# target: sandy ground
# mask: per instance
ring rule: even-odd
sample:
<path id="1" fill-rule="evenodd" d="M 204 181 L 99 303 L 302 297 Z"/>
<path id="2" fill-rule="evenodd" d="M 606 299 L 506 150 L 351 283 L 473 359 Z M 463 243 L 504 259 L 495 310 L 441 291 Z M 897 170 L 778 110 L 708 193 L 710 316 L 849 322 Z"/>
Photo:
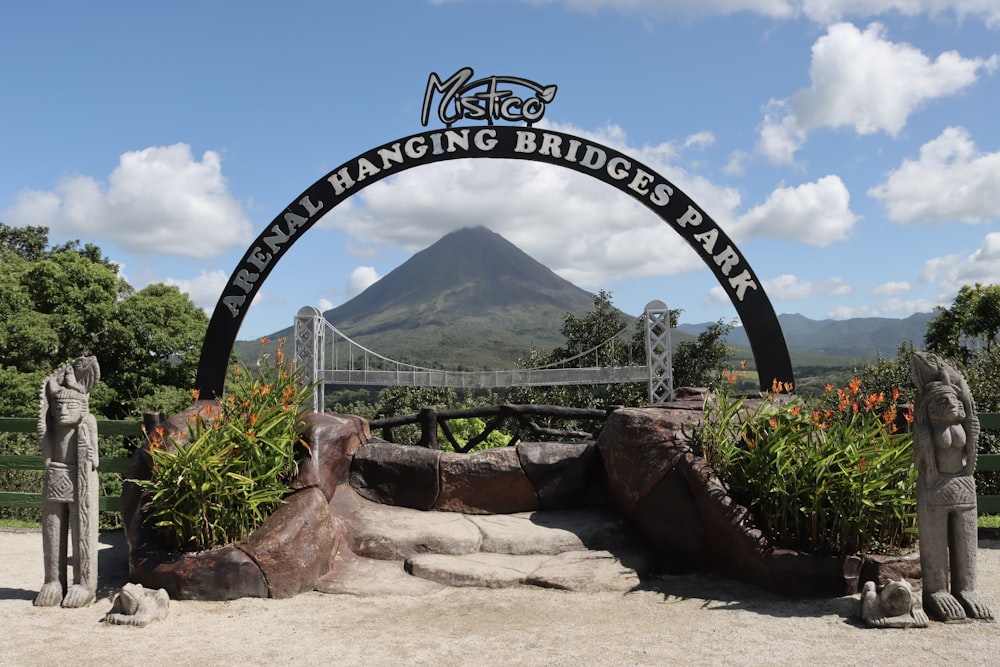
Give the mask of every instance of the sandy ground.
<path id="1" fill-rule="evenodd" d="M 744 584 L 706 576 L 662 577 L 631 593 L 575 593 L 542 589 L 449 589 L 422 597 L 387 596 L 365 597 L 311 593 L 286 600 L 244 599 L 228 602 L 171 601 L 169 617 L 143 628 L 110 625 L 100 622 L 111 606 L 111 596 L 127 579 L 125 546 L 120 532 L 101 535 L 99 600 L 84 609 L 36 608 L 31 604 L 42 580 L 41 535 L 36 532 L 0 531 L 0 662 L 4 665 L 145 665 L 478 665 L 977 665 L 1000 664 L 1000 624 L 978 622 L 953 625 L 933 623 L 927 629 L 869 630 L 858 621 L 858 597 L 791 602 Z M 979 590 L 995 612 L 1000 610 L 1000 540 L 979 543 Z"/>

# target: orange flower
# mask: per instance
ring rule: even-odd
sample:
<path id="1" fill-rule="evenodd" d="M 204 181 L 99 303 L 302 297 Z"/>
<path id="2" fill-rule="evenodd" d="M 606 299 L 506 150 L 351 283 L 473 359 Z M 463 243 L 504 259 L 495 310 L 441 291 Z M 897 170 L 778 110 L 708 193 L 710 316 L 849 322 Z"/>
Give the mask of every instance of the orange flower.
<path id="1" fill-rule="evenodd" d="M 198 389 L 191 389 L 190 393 L 192 397 L 195 401 L 199 400 L 200 394 L 200 390 Z"/>
<path id="2" fill-rule="evenodd" d="M 849 390 L 851 395 L 856 395 L 859 390 L 861 382 L 860 378 L 856 378 L 851 380 L 849 384 Z"/>
<path id="3" fill-rule="evenodd" d="M 801 406 L 796 405 L 792 408 L 791 412 L 792 416 L 798 416 L 801 410 Z"/>
<path id="4" fill-rule="evenodd" d="M 866 460 L 864 456 L 862 456 L 858 463 L 859 470 L 863 470 L 866 464 Z"/>
<path id="5" fill-rule="evenodd" d="M 773 417 L 768 420 L 768 424 L 770 425 L 772 429 L 776 429 L 778 425 L 776 417 Z"/>
<path id="6" fill-rule="evenodd" d="M 263 336 L 262 338 L 261 336 L 260 342 L 262 346 L 269 342 L 269 337 L 265 336 Z"/>
<path id="7" fill-rule="evenodd" d="M 831 393 L 834 389 L 834 385 L 828 382 L 825 386 L 825 393 L 827 394 Z"/>
<path id="8" fill-rule="evenodd" d="M 256 424 L 258 418 L 256 414 L 255 413 L 251 413 L 248 420 L 250 425 L 253 426 Z"/>
<path id="9" fill-rule="evenodd" d="M 740 368 L 742 369 L 746 369 L 747 367 L 748 361 L 745 359 L 740 361 Z"/>

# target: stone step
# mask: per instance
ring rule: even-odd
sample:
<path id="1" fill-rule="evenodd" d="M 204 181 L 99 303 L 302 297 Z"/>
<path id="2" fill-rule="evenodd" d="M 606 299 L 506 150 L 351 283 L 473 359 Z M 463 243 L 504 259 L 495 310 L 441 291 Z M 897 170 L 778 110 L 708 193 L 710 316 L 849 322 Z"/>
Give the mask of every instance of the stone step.
<path id="1" fill-rule="evenodd" d="M 469 515 L 451 512 L 425 511 L 370 502 L 346 486 L 339 488 L 330 507 L 348 526 L 349 549 L 337 554 L 332 570 L 317 583 L 320 592 L 359 595 L 427 595 L 446 587 L 471 586 L 494 588 L 513 586 L 538 586 L 576 591 L 629 591 L 640 585 L 640 575 L 651 569 L 651 554 L 631 542 L 616 512 L 608 507 L 541 511 L 501 515 Z"/>
<path id="2" fill-rule="evenodd" d="M 473 515 L 450 512 L 427 511 L 376 503 L 361 497 L 345 485 L 337 490 L 333 504 L 334 512 L 345 519 L 350 527 L 350 549 L 357 556 L 389 560 L 402 560 L 418 554 L 464 555 L 484 552 L 511 555 L 553 555 L 569 551 L 620 547 L 629 545 L 621 519 L 613 510 L 604 507 L 567 510 L 551 510 L 499 515 Z"/>

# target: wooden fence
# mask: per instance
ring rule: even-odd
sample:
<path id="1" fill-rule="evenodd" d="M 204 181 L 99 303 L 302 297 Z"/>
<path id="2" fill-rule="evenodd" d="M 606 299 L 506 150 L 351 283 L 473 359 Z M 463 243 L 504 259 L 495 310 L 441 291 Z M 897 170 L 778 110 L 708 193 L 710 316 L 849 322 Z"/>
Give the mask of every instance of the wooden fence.
<path id="1" fill-rule="evenodd" d="M 143 436 L 142 422 L 134 421 L 104 420 L 98 419 L 97 424 L 99 437 L 114 436 Z M 0 507 L 25 508 L 40 508 L 42 501 L 41 492 L 13 492 L 0 489 Z M 0 470 L 44 470 L 42 455 L 0 455 Z M 37 418 L 14 418 L 0 417 L 0 433 L 37 433 Z M 122 457 L 100 457 L 98 472 L 125 474 L 127 470 L 129 459 Z M 104 512 L 120 512 L 120 496 L 99 496 L 99 511 Z"/>
<path id="2" fill-rule="evenodd" d="M 458 414 L 469 411 L 425 411 L 419 416 L 389 419 L 371 423 L 387 429 L 407 423 L 422 423 L 428 432 L 424 437 L 424 446 L 436 446 L 436 427 L 451 418 L 475 416 L 512 417 L 520 418 L 523 425 L 534 426 L 525 416 L 534 412 L 526 406 L 496 406 L 488 409 L 478 409 L 477 414 Z M 143 436 L 143 423 L 135 421 L 97 420 L 99 436 Z M 41 508 L 41 493 L 13 492 L 0 489 L 0 507 Z M 0 455 L 0 470 L 43 470 L 43 461 L 40 455 Z M 0 418 L 0 433 L 36 433 L 37 420 L 33 418 Z M 99 472 L 125 474 L 128 466 L 128 459 L 119 457 L 102 457 L 99 462 Z M 979 495 L 978 500 L 978 510 L 980 514 L 1000 514 L 1000 495 Z M 977 471 L 1000 471 L 1000 454 L 979 455 L 977 459 Z M 1000 413 L 980 413 L 980 423 L 983 430 L 1000 430 Z M 120 512 L 120 496 L 100 496 L 99 507 L 102 512 Z M 588 411 L 584 414 L 565 408 L 568 413 L 559 415 L 564 417 L 597 419 L 602 418 L 598 411 Z M 446 435 L 452 440 L 449 429 L 442 428 Z M 496 429 L 497 422 L 493 422 L 489 425 Z M 466 446 L 471 448 L 476 442 L 470 442 Z"/>

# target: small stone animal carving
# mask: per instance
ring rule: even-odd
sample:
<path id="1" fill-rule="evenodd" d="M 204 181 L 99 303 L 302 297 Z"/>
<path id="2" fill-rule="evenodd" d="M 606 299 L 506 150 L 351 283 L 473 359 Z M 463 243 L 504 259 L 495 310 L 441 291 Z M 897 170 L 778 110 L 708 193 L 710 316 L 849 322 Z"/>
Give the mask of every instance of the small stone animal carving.
<path id="1" fill-rule="evenodd" d="M 910 584 L 904 580 L 889 581 L 881 591 L 876 594 L 876 584 L 872 581 L 866 582 L 862 590 L 861 603 L 861 616 L 868 627 L 893 628 L 928 627 L 928 616 L 916 605 Z"/>
<path id="2" fill-rule="evenodd" d="M 113 624 L 143 627 L 152 621 L 165 619 L 168 614 L 169 597 L 165 589 L 145 589 L 141 584 L 127 583 L 115 597 L 111 608 L 102 621 Z"/>

